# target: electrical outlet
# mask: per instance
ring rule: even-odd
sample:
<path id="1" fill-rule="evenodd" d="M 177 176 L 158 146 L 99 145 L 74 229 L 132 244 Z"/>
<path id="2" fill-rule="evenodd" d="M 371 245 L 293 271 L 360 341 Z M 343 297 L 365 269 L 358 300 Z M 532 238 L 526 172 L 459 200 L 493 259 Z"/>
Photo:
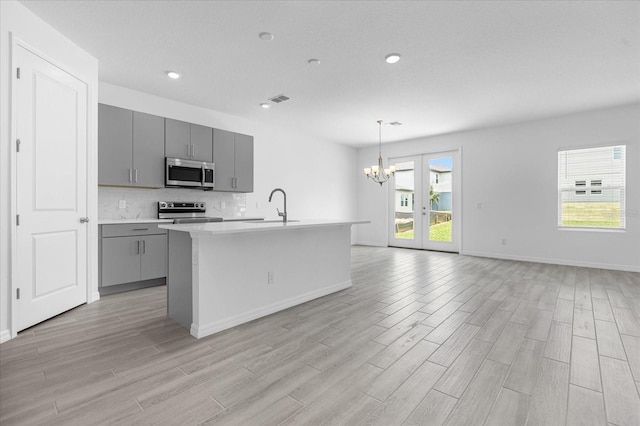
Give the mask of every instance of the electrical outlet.
<path id="1" fill-rule="evenodd" d="M 119 200 L 119 209 L 126 209 L 127 207 L 127 201 L 125 200 Z"/>
<path id="2" fill-rule="evenodd" d="M 220 204 L 220 209 L 225 209 L 226 207 L 226 203 L 223 201 L 221 201 Z"/>
<path id="3" fill-rule="evenodd" d="M 273 271 L 269 271 L 268 274 L 268 284 L 273 284 L 275 281 L 275 275 Z"/>

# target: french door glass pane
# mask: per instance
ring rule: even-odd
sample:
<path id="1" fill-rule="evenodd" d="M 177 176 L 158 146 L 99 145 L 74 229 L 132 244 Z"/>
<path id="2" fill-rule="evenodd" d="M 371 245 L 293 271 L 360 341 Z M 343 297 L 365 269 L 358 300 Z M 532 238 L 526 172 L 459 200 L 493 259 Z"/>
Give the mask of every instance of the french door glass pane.
<path id="1" fill-rule="evenodd" d="M 414 230 L 415 216 L 415 197 L 414 190 L 415 186 L 414 171 L 414 160 L 402 163 L 397 163 L 395 177 L 393 181 L 395 185 L 394 221 L 395 238 L 415 240 Z"/>
<path id="2" fill-rule="evenodd" d="M 452 166 L 453 164 L 452 157 L 442 157 L 429 159 L 429 192 L 428 196 L 430 216 L 429 217 L 429 241 L 437 241 L 452 242 L 452 236 Z"/>

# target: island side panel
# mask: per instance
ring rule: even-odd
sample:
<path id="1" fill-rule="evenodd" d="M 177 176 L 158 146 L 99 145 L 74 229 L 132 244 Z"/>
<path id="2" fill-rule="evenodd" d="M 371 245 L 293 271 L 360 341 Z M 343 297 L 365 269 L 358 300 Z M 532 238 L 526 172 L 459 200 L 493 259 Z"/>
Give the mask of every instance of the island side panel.
<path id="1" fill-rule="evenodd" d="M 188 329 L 190 329 L 192 322 L 192 241 L 189 233 L 176 231 L 169 231 L 168 238 L 168 265 L 167 288 L 167 315 Z"/>
<path id="2" fill-rule="evenodd" d="M 200 338 L 252 320 L 346 288 L 351 287 L 351 240 L 350 225 L 341 224 L 334 226 L 294 229 L 266 232 L 213 235 L 201 233 L 193 241 L 193 299 L 194 307 L 191 334 Z"/>

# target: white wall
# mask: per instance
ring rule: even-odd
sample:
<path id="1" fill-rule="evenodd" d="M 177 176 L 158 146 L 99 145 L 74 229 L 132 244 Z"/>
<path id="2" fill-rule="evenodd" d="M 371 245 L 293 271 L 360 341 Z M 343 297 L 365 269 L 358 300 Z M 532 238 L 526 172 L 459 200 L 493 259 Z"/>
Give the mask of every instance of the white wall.
<path id="1" fill-rule="evenodd" d="M 15 142 L 11 139 L 12 130 L 11 103 L 11 83 L 14 67 L 11 56 L 12 35 L 42 54 L 61 68 L 69 72 L 87 84 L 89 104 L 88 115 L 88 150 L 91 163 L 95 162 L 97 143 L 97 127 L 95 123 L 97 115 L 96 100 L 98 65 L 96 60 L 16 1 L 4 0 L 0 2 L 0 170 L 0 342 L 10 339 L 11 273 L 10 263 L 12 246 L 10 237 L 13 224 L 12 205 L 12 150 Z M 90 301 L 97 295 L 97 226 L 91 222 L 88 229 L 90 245 L 88 253 L 89 257 L 88 273 L 89 277 Z M 97 216 L 97 192 L 95 188 L 98 169 L 89 167 L 88 181 L 90 188 L 87 195 L 90 203 L 88 213 L 91 218 Z"/>
<path id="2" fill-rule="evenodd" d="M 291 132 L 286 129 L 256 124 L 245 119 L 106 83 L 99 83 L 99 102 L 106 104 L 254 136 L 254 192 L 246 195 L 244 216 L 277 219 L 276 207 L 282 209 L 282 194 L 275 194 L 272 204 L 268 202 L 269 193 L 278 186 L 287 192 L 287 210 L 291 219 L 356 219 L 357 215 L 355 169 L 357 154 L 355 149 Z M 122 192 L 127 197 L 158 199 L 152 192 L 157 190 L 136 189 Z M 227 200 L 228 195 L 213 192 L 206 195 L 207 201 Z M 213 214 L 225 217 L 234 216 L 237 211 L 234 204 L 233 211 L 217 211 Z M 111 194 L 114 190 L 99 188 L 99 197 L 101 202 L 107 201 L 107 190 Z M 187 190 L 191 197 L 197 197 L 203 193 Z M 162 189 L 159 197 L 166 196 Z"/>
<path id="3" fill-rule="evenodd" d="M 640 104 L 633 104 L 512 125 L 437 136 L 383 145 L 383 155 L 388 158 L 430 152 L 460 149 L 462 168 L 462 254 L 636 271 L 640 271 Z M 584 147 L 615 143 L 627 144 L 627 179 L 626 230 L 622 232 L 559 230 L 557 226 L 557 152 L 559 148 Z M 358 217 L 373 221 L 370 225 L 357 227 L 355 241 L 362 244 L 387 246 L 387 188 L 371 184 L 361 172 L 357 177 L 358 191 Z M 377 157 L 376 146 L 358 151 L 358 169 L 361 170 Z M 502 239 L 506 239 L 506 245 L 502 245 Z"/>

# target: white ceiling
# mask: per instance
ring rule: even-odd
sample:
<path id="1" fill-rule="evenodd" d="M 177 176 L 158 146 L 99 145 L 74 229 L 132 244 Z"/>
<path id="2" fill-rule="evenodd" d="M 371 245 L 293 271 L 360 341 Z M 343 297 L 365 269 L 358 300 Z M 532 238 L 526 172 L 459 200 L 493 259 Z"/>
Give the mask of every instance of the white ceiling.
<path id="1" fill-rule="evenodd" d="M 100 61 L 99 80 L 215 110 L 357 147 L 378 142 L 377 120 L 403 122 L 402 126 L 383 128 L 384 142 L 497 125 L 640 100 L 640 2 L 634 1 L 448 1 L 26 1 L 21 2 Z M 292 99 L 264 111 L 259 104 L 276 95 L 286 94 Z M 386 53 L 399 52 L 403 59 L 391 66 L 383 61 Z M 174 69 L 184 76 L 178 81 L 170 81 L 163 72 Z M 257 35 L 265 30 L 274 34 L 273 41 L 261 41 Z M 321 59 L 318 67 L 307 64 L 309 58 Z"/>

